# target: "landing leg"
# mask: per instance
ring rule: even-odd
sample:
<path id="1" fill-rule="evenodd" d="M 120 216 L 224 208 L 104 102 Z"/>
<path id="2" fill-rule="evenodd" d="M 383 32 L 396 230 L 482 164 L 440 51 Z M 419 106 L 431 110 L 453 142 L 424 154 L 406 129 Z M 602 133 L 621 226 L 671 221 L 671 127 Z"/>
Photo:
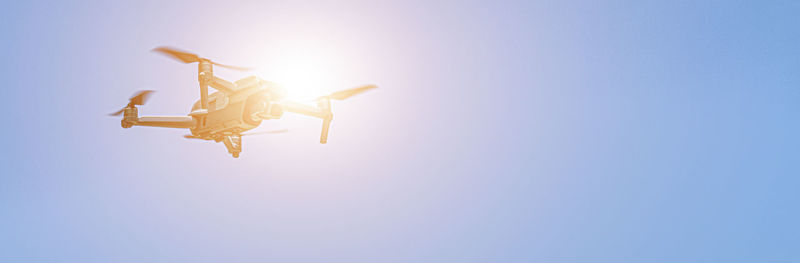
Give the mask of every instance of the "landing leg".
<path id="1" fill-rule="evenodd" d="M 232 154 L 234 158 L 238 158 L 240 153 L 242 149 L 241 139 L 241 135 L 229 135 L 231 136 L 227 136 L 223 137 L 222 142 L 224 143 L 228 150 L 228 152 Z"/>

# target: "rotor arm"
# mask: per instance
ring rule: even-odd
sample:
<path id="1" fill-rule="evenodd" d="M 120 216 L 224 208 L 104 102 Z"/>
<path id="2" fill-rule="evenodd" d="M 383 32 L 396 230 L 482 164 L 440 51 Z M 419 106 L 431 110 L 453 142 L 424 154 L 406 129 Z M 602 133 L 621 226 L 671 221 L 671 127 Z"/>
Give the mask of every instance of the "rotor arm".
<path id="1" fill-rule="evenodd" d="M 128 120 L 128 122 L 133 125 L 138 126 L 161 127 L 168 128 L 193 128 L 195 125 L 195 121 L 193 117 L 187 116 L 144 116 L 136 118 L 135 120 Z"/>

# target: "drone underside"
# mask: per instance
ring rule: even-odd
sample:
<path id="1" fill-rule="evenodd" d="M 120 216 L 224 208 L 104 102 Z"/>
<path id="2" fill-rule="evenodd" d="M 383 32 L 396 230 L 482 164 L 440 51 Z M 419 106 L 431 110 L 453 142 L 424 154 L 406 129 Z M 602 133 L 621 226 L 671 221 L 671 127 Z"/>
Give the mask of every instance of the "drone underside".
<path id="1" fill-rule="evenodd" d="M 126 107 L 111 115 L 116 116 L 123 114 L 121 124 L 124 129 L 134 126 L 144 126 L 189 129 L 191 133 L 185 138 L 208 140 L 223 143 L 234 158 L 238 158 L 242 148 L 241 133 L 256 128 L 264 120 L 281 118 L 284 112 L 291 112 L 321 118 L 323 122 L 320 143 L 326 143 L 332 116 L 330 99 L 341 100 L 377 87 L 373 85 L 368 85 L 341 91 L 317 98 L 315 106 L 286 100 L 284 89 L 278 85 L 253 76 L 241 79 L 235 82 L 229 82 L 213 75 L 213 65 L 239 70 L 246 70 L 245 68 L 222 65 L 190 53 L 180 51 L 170 48 L 161 47 L 154 50 L 165 54 L 185 63 L 198 62 L 198 78 L 202 98 L 193 105 L 191 112 L 186 116 L 138 116 L 138 109 L 135 105 L 142 105 L 153 91 L 141 91 L 134 95 Z M 209 86 L 219 91 L 208 95 Z"/>

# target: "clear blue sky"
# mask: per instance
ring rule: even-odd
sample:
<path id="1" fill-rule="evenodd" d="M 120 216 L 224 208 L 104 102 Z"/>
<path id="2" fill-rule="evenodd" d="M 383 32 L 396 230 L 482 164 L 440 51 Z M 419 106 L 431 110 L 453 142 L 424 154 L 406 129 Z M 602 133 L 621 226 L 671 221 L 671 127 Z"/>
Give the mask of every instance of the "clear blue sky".
<path id="1" fill-rule="evenodd" d="M 0 178 L 0 262 L 800 262 L 800 124 L 800 1 L 380 1 L 280 2 L 258 1 L 10 1 L 0 11 L 3 100 L 0 104 L 2 174 Z M 232 159 L 221 144 L 182 139 L 184 131 L 142 127 L 122 130 L 117 119 L 104 115 L 120 108 L 134 91 L 147 88 L 159 90 L 140 111 L 143 115 L 186 114 L 198 95 L 194 65 L 183 65 L 148 51 L 160 44 L 181 47 L 226 63 L 258 67 L 257 75 L 268 80 L 286 78 L 287 73 L 330 84 L 320 88 L 328 91 L 371 82 L 381 88 L 334 105 L 334 119 L 328 145 L 317 144 L 320 121 L 295 115 L 263 124 L 261 130 L 289 128 L 289 134 L 245 138 L 242 158 Z M 248 74 L 218 69 L 218 76 L 235 80 Z"/>

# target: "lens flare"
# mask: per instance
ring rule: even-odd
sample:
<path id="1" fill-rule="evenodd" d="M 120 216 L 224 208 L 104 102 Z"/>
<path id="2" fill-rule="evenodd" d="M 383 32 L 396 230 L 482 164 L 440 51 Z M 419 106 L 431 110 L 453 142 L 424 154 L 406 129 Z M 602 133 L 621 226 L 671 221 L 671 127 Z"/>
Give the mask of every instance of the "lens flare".
<path id="1" fill-rule="evenodd" d="M 342 61 L 332 56 L 336 52 L 327 52 L 319 47 L 296 45 L 285 50 L 276 58 L 272 58 L 270 64 L 275 65 L 263 73 L 287 90 L 287 98 L 297 101 L 309 101 L 332 91 L 337 88 L 342 88 L 342 80 L 337 77 L 339 75 Z"/>

